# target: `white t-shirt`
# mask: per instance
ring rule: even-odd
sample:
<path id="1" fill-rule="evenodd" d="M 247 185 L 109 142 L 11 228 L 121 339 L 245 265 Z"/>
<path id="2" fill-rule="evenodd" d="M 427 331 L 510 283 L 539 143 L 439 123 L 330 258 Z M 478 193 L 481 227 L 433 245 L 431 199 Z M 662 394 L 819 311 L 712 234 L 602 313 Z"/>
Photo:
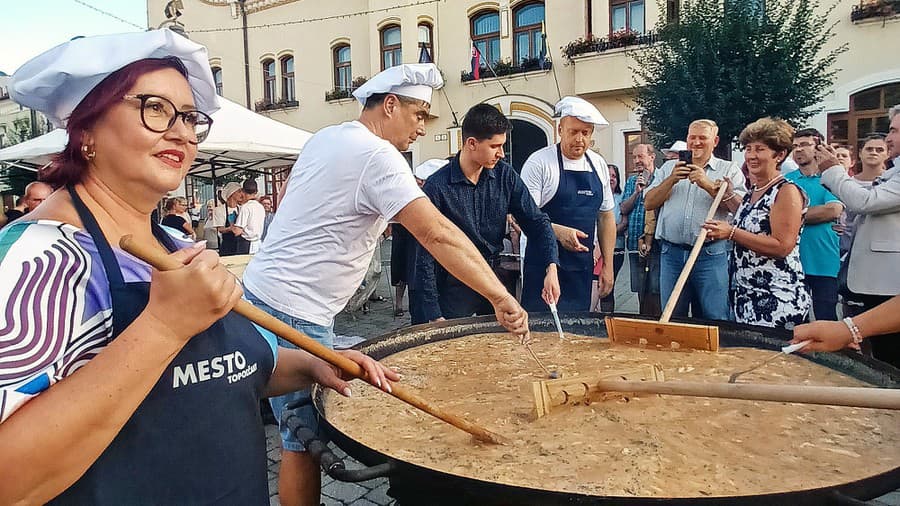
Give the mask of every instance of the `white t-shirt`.
<path id="1" fill-rule="evenodd" d="M 265 210 L 261 203 L 256 200 L 249 200 L 239 208 L 235 225 L 243 230 L 242 238 L 250 242 L 249 254 L 253 254 L 257 253 L 260 247 L 260 240 L 264 226 L 265 216 Z"/>
<path id="2" fill-rule="evenodd" d="M 543 207 L 555 196 L 559 186 L 559 171 L 557 153 L 557 143 L 534 152 L 525 162 L 520 175 L 538 207 Z M 612 211 L 615 205 L 609 179 L 609 169 L 604 159 L 595 152 L 589 150 L 585 153 L 591 160 L 603 186 L 603 198 L 600 211 Z M 563 155 L 563 169 L 571 171 L 590 171 L 590 166 L 584 157 L 577 160 L 570 160 Z"/>
<path id="3" fill-rule="evenodd" d="M 243 275 L 243 283 L 247 289 L 272 308 L 318 325 L 330 325 L 335 315 L 342 310 L 363 279 L 379 237 L 388 221 L 412 201 L 425 196 L 416 183 L 408 163 L 394 146 L 378 137 L 356 120 L 322 129 L 308 140 L 292 170 L 279 209 L 270 225 L 261 249 L 250 262 Z"/>

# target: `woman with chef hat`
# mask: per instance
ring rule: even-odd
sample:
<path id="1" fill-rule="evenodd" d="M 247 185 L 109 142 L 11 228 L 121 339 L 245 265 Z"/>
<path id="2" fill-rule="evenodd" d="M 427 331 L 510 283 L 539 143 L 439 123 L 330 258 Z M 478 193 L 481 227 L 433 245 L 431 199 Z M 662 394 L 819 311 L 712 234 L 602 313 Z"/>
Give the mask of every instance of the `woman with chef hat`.
<path id="1" fill-rule="evenodd" d="M 329 365 L 300 350 L 278 350 L 275 337 L 230 310 L 242 295 L 241 287 L 203 244 L 182 243 L 151 222 L 150 214 L 159 200 L 182 182 L 213 122 L 209 115 L 219 107 L 205 48 L 168 30 L 79 38 L 55 47 L 24 64 L 10 80 L 11 99 L 43 113 L 58 127 L 68 130 L 68 144 L 44 178 L 57 189 L 40 208 L 0 233 L 0 425 L 0 504 L 268 504 L 266 442 L 258 407 L 260 397 L 291 391 L 316 381 L 349 395 L 349 388 Z M 164 251 L 185 265 L 182 269 L 160 273 L 115 246 L 124 235 Z M 347 356 L 364 366 L 374 383 L 397 377 L 360 353 L 350 352 Z"/>

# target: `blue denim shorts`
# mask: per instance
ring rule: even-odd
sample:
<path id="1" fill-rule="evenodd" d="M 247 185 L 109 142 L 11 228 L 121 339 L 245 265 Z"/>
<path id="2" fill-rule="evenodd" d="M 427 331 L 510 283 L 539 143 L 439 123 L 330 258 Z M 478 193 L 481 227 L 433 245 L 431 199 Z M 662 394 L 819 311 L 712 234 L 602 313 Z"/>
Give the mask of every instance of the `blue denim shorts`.
<path id="1" fill-rule="evenodd" d="M 303 425 L 322 437 L 319 427 L 318 415 L 312 404 L 310 389 L 304 389 L 268 399 L 275 418 L 280 424 L 286 405 L 295 406 L 289 411 L 302 420 Z M 269 306 L 245 289 L 244 297 L 256 307 L 268 313 L 326 346 L 332 349 L 334 339 L 333 326 L 323 326 L 311 323 L 305 320 L 293 317 Z M 304 452 L 306 447 L 285 427 L 280 427 L 283 449 L 296 452 Z M 298 349 L 295 345 L 278 337 L 278 345 L 287 348 Z"/>

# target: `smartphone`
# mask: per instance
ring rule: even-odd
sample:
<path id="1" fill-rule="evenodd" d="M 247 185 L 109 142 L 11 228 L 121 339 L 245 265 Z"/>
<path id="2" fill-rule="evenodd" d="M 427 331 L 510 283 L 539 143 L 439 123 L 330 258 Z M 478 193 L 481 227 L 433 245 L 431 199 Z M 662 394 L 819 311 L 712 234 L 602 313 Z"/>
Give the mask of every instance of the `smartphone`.
<path id="1" fill-rule="evenodd" d="M 693 164 L 693 156 L 691 150 L 678 150 L 678 160 L 686 162 L 688 164 Z"/>

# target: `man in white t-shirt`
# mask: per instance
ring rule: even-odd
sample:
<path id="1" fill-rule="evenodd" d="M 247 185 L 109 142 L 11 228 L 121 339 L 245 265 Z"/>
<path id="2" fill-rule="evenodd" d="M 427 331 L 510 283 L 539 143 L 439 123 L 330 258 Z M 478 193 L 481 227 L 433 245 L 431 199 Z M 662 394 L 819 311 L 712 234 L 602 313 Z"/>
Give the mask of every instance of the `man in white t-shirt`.
<path id="1" fill-rule="evenodd" d="M 613 288 L 613 258 L 616 230 L 615 204 L 610 186 L 609 169 L 604 159 L 589 149 L 595 126 L 604 126 L 608 124 L 600 112 L 590 103 L 578 97 L 565 97 L 556 104 L 556 114 L 561 117 L 559 128 L 560 142 L 534 152 L 523 165 L 521 176 L 538 207 L 549 216 L 559 245 L 559 264 L 558 273 L 560 290 L 559 309 L 569 311 L 588 311 L 590 307 L 594 263 L 593 250 L 596 236 L 604 262 L 600 279 L 600 298 L 605 297 Z M 546 311 L 547 305 L 541 297 L 545 267 L 528 243 L 525 250 L 522 305 L 529 311 Z"/>
<path id="2" fill-rule="evenodd" d="M 354 92 L 354 96 L 365 106 L 358 120 L 323 128 L 307 141 L 288 179 L 278 211 L 270 226 L 260 252 L 251 260 L 243 276 L 246 296 L 251 302 L 326 345 L 332 345 L 334 316 L 341 310 L 361 283 L 377 242 L 389 219 L 401 223 L 447 270 L 492 302 L 499 321 L 513 333 L 528 337 L 527 315 L 508 292 L 471 242 L 425 198 L 401 152 L 407 150 L 411 142 L 425 134 L 424 125 L 429 113 L 432 90 L 443 85 L 438 69 L 432 64 L 407 64 L 384 70 Z M 319 469 L 300 442 L 282 428 L 283 451 L 279 482 L 280 501 L 283 505 L 319 503 Z M 302 404 L 308 397 L 308 391 L 271 399 L 274 413 L 280 421 L 285 404 Z M 308 403 L 291 410 L 315 431 L 316 414 Z"/>
<path id="3" fill-rule="evenodd" d="M 244 238 L 249 243 L 248 254 L 256 254 L 260 248 L 261 238 L 264 227 L 266 212 L 262 204 L 257 200 L 258 190 L 258 183 L 252 178 L 244 181 L 242 185 L 242 189 L 247 200 L 244 204 L 240 206 L 236 220 L 232 230 L 235 236 Z"/>

